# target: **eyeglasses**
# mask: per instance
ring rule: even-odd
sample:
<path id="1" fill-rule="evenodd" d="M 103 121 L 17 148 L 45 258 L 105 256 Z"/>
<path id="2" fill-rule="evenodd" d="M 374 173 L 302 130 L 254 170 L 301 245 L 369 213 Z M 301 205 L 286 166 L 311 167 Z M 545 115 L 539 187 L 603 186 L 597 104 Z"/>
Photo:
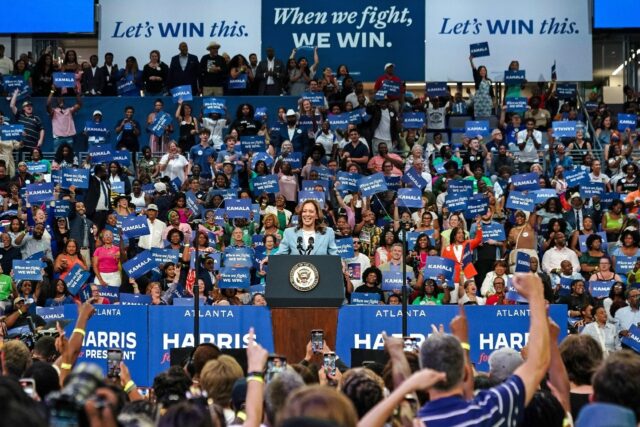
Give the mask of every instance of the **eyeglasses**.
<path id="1" fill-rule="evenodd" d="M 353 241 L 353 244 L 361 244 L 361 242 L 359 241 Z"/>

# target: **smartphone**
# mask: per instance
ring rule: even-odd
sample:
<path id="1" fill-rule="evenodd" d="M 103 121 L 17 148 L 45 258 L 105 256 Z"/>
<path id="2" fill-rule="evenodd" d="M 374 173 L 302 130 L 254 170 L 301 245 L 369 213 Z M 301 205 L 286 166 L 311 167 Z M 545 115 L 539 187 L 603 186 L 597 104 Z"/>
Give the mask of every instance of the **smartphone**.
<path id="1" fill-rule="evenodd" d="M 121 349 L 108 349 L 107 352 L 107 376 L 110 378 L 120 378 L 120 363 L 123 357 Z"/>
<path id="2" fill-rule="evenodd" d="M 35 380 L 32 378 L 21 378 L 19 381 L 23 391 L 33 399 L 37 399 L 36 387 Z"/>
<path id="3" fill-rule="evenodd" d="M 273 354 L 268 357 L 267 364 L 267 369 L 265 379 L 267 383 L 277 374 L 285 370 L 287 366 L 287 361 L 286 357 L 277 354 Z"/>
<path id="4" fill-rule="evenodd" d="M 418 346 L 418 342 L 417 338 L 408 336 L 404 336 L 406 337 L 403 337 L 404 345 L 404 351 L 407 352 L 415 352 L 419 350 Z"/>
<path id="5" fill-rule="evenodd" d="M 336 372 L 336 354 L 332 352 L 328 353 L 324 354 L 323 362 L 323 366 L 327 373 L 332 376 L 335 376 Z"/>
<path id="6" fill-rule="evenodd" d="M 312 352 L 315 353 L 321 353 L 323 349 L 324 334 L 322 329 L 315 329 L 311 331 L 311 342 Z"/>
<path id="7" fill-rule="evenodd" d="M 138 387 L 138 391 L 139 393 L 145 400 L 149 400 L 150 396 L 150 387 Z"/>

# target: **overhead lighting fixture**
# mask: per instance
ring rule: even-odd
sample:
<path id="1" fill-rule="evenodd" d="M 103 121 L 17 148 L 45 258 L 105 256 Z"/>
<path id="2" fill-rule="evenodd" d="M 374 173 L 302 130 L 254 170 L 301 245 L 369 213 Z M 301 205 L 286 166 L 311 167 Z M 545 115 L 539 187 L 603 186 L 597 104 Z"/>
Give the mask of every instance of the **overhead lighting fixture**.
<path id="1" fill-rule="evenodd" d="M 620 73 L 624 67 L 625 64 L 620 64 L 612 73 L 611 75 L 615 76 L 616 75 Z"/>

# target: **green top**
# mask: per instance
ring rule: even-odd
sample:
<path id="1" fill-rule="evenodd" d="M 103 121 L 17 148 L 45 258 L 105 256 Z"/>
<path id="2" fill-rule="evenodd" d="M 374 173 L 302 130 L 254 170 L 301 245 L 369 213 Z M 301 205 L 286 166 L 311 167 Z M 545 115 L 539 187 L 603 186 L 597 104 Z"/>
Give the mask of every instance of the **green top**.
<path id="1" fill-rule="evenodd" d="M 431 296 L 417 297 L 412 303 L 412 305 L 443 305 L 444 293 L 440 293 L 435 297 Z"/>
<path id="2" fill-rule="evenodd" d="M 8 300 L 10 295 L 11 295 L 12 289 L 12 280 L 10 276 L 4 274 L 0 274 L 0 301 L 4 301 Z"/>

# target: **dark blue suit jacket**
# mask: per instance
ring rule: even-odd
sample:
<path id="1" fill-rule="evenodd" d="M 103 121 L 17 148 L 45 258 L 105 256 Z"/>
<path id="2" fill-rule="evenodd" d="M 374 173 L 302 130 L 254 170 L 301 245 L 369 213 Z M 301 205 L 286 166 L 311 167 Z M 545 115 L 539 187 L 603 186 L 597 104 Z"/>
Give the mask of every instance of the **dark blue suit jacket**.
<path id="1" fill-rule="evenodd" d="M 304 130 L 296 126 L 294 133 L 293 138 L 289 139 L 288 126 L 285 124 L 280 127 L 279 132 L 279 136 L 276 147 L 275 147 L 278 152 L 280 151 L 280 147 L 283 142 L 288 140 L 292 143 L 294 152 L 299 152 L 307 154 L 310 149 L 310 145 L 307 131 Z"/>
<path id="2" fill-rule="evenodd" d="M 194 54 L 188 54 L 187 64 L 184 70 L 181 67 L 179 59 L 179 55 L 172 57 L 169 69 L 168 86 L 170 89 L 177 86 L 187 85 L 191 85 L 192 89 L 192 94 L 195 95 L 198 93 L 199 69 L 199 60 Z"/>

